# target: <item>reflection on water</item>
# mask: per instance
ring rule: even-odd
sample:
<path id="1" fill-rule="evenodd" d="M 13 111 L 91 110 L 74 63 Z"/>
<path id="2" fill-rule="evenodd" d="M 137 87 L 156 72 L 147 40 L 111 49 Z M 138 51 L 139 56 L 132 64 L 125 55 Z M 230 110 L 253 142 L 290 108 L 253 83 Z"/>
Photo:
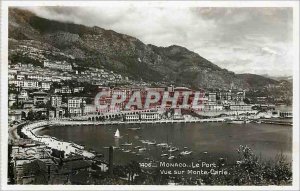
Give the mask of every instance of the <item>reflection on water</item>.
<path id="1" fill-rule="evenodd" d="M 205 161 L 214 162 L 220 158 L 224 158 L 232 162 L 236 160 L 237 154 L 236 149 L 241 145 L 247 145 L 251 147 L 257 155 L 265 159 L 273 158 L 278 154 L 285 154 L 290 161 L 292 157 L 292 127 L 267 124 L 244 124 L 240 125 L 236 124 L 216 123 L 180 123 L 176 124 L 158 124 L 126 125 L 74 126 L 52 127 L 40 131 L 39 134 L 46 134 L 67 141 L 72 141 L 104 154 L 107 160 L 108 154 L 107 146 L 121 147 L 114 150 L 114 163 L 119 164 L 124 164 L 131 160 L 143 161 L 148 159 L 157 161 L 168 160 L 168 156 L 175 156 L 174 161 L 183 161 L 187 162 L 196 161 Z M 180 150 L 169 153 L 168 149 L 161 146 L 155 146 L 160 143 L 165 143 Z M 185 156 L 180 156 L 181 151 L 192 151 L 192 154 Z M 121 138 L 115 140 L 114 135 L 118 127 Z M 134 129 L 138 127 L 142 129 Z"/>
<path id="2" fill-rule="evenodd" d="M 115 138 L 114 140 L 115 142 L 114 143 L 115 147 L 120 147 L 119 142 L 119 138 Z"/>

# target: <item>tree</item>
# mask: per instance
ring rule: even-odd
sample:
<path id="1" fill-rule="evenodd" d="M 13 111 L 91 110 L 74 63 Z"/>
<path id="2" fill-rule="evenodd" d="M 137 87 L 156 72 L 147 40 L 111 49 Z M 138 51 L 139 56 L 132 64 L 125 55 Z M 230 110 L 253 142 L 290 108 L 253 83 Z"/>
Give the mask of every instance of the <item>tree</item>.
<path id="1" fill-rule="evenodd" d="M 250 104 L 251 103 L 249 98 L 244 98 L 243 100 L 245 104 Z"/>
<path id="2" fill-rule="evenodd" d="M 31 110 L 30 110 L 27 115 L 27 120 L 34 120 L 35 116 L 34 117 L 34 112 Z"/>

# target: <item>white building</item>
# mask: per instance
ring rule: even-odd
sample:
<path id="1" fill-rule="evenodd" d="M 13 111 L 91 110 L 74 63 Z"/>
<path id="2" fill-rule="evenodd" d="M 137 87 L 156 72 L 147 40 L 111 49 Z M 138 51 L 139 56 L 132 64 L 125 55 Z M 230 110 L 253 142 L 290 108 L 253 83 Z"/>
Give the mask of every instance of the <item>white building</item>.
<path id="1" fill-rule="evenodd" d="M 17 74 L 17 77 L 16 75 L 17 80 L 21 80 L 25 79 L 25 75 L 21 74 Z"/>
<path id="2" fill-rule="evenodd" d="M 41 86 L 41 89 L 46 90 L 50 90 L 51 84 L 51 82 L 46 81 L 39 83 L 41 84 L 40 88 Z"/>
<path id="3" fill-rule="evenodd" d="M 27 89 L 38 89 L 39 87 L 38 81 L 32 80 L 27 80 L 23 81 L 23 86 L 21 86 L 22 88 Z"/>
<path id="4" fill-rule="evenodd" d="M 8 81 L 9 85 L 15 85 L 17 87 L 23 87 L 24 83 L 24 81 L 20 80 L 10 80 Z"/>
<path id="5" fill-rule="evenodd" d="M 224 109 L 223 105 L 215 104 L 207 104 L 204 106 L 204 110 L 207 111 L 220 111 Z"/>
<path id="6" fill-rule="evenodd" d="M 15 102 L 16 104 L 17 98 L 16 100 L 17 95 L 12 93 L 10 95 L 9 93 L 8 100 L 9 98 L 8 106 L 11 107 Z"/>
<path id="7" fill-rule="evenodd" d="M 74 97 L 69 99 L 68 100 L 68 112 L 70 116 L 81 116 L 83 112 L 85 105 L 85 100 L 84 102 L 83 98 L 78 97 Z"/>
<path id="8" fill-rule="evenodd" d="M 96 111 L 96 106 L 93 104 L 86 104 L 84 108 L 84 112 L 83 110 L 84 114 L 84 115 L 89 114 L 94 114 L 97 110 Z"/>
<path id="9" fill-rule="evenodd" d="M 21 102 L 23 102 L 29 99 L 28 92 L 25 90 L 21 90 L 21 91 L 18 96 L 18 100 L 19 104 Z"/>
<path id="10" fill-rule="evenodd" d="M 50 97 L 51 102 L 51 106 L 57 108 L 57 107 L 61 107 L 62 103 L 62 96 L 60 95 L 51 95 L 51 99 Z"/>
<path id="11" fill-rule="evenodd" d="M 75 87 L 74 89 L 74 93 L 78 93 L 83 91 L 84 89 L 84 87 Z"/>
<path id="12" fill-rule="evenodd" d="M 141 120 L 148 121 L 153 121 L 158 120 L 162 117 L 161 116 L 159 113 L 155 112 L 144 112 L 146 113 L 141 113 Z"/>
<path id="13" fill-rule="evenodd" d="M 254 105 L 249 105 L 246 104 L 242 105 L 231 105 L 229 106 L 230 110 L 237 111 L 248 111 L 252 110 L 252 106 Z"/>
<path id="14" fill-rule="evenodd" d="M 125 116 L 125 120 L 128 121 L 139 121 L 139 114 L 126 114 Z"/>
<path id="15" fill-rule="evenodd" d="M 11 73 L 8 74 L 8 79 L 10 80 L 15 79 L 15 75 Z"/>
<path id="16" fill-rule="evenodd" d="M 42 104 L 46 104 L 49 100 L 49 97 L 47 93 L 43 92 L 34 92 L 33 95 L 34 101 L 34 105 L 40 104 L 44 103 Z"/>

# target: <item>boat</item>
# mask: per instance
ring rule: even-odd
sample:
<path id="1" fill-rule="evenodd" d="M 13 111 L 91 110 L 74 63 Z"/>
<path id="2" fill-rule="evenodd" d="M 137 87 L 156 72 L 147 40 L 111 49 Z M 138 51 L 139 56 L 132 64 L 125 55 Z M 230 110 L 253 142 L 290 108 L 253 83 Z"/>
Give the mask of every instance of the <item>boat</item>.
<path id="1" fill-rule="evenodd" d="M 172 147 L 167 151 L 172 152 L 178 151 L 178 148 L 174 147 Z"/>
<path id="2" fill-rule="evenodd" d="M 160 143 L 158 144 L 157 145 L 157 146 L 164 147 L 168 147 L 168 144 L 166 143 Z"/>
<path id="3" fill-rule="evenodd" d="M 161 154 L 161 157 L 165 157 L 169 155 L 167 154 Z"/>
<path id="4" fill-rule="evenodd" d="M 183 151 L 179 154 L 181 155 L 185 156 L 183 155 L 188 155 L 192 153 L 192 151 Z"/>
<path id="5" fill-rule="evenodd" d="M 134 147 L 134 149 L 140 149 L 141 147 L 142 146 L 138 146 Z"/>
<path id="6" fill-rule="evenodd" d="M 174 159 L 176 157 L 172 155 L 171 155 L 167 158 L 170 160 Z"/>
<path id="7" fill-rule="evenodd" d="M 139 148 L 138 151 L 141 152 L 146 151 L 146 148 Z"/>
<path id="8" fill-rule="evenodd" d="M 125 150 L 122 152 L 128 153 L 132 151 L 128 149 L 129 150 Z"/>
<path id="9" fill-rule="evenodd" d="M 116 138 L 120 138 L 120 133 L 118 129 L 117 129 L 114 136 Z"/>
<path id="10" fill-rule="evenodd" d="M 155 141 L 153 142 L 150 141 L 146 143 L 149 145 L 155 145 L 157 143 Z"/>
<path id="11" fill-rule="evenodd" d="M 206 154 L 209 152 L 206 151 L 202 153 Z"/>

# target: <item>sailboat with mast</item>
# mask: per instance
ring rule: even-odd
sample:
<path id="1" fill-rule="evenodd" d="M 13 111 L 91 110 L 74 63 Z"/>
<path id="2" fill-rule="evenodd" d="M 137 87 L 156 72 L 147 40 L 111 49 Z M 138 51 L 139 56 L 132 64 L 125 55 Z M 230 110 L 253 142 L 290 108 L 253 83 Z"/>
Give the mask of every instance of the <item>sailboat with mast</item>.
<path id="1" fill-rule="evenodd" d="M 120 133 L 118 129 L 117 129 L 115 133 L 114 138 L 120 138 Z"/>

